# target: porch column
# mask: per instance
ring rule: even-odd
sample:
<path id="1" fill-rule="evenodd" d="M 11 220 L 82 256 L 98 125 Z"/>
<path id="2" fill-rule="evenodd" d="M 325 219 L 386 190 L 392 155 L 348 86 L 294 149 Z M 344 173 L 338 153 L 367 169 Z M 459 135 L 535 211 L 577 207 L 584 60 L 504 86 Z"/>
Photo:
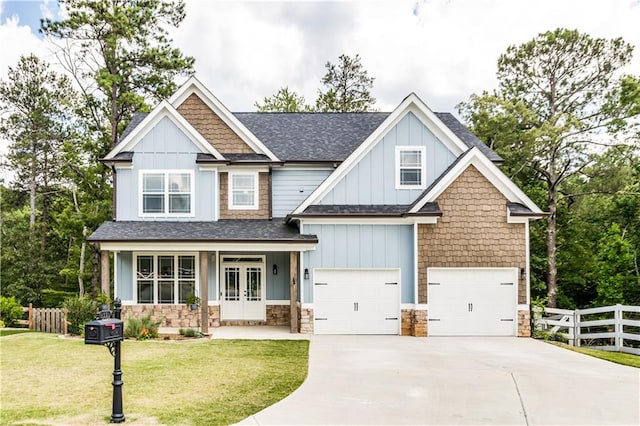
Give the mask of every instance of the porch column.
<path id="1" fill-rule="evenodd" d="M 297 299 L 298 265 L 298 252 L 290 252 L 290 333 L 298 333 Z"/>
<path id="2" fill-rule="evenodd" d="M 101 252 L 101 292 L 107 295 L 110 296 L 110 266 L 109 251 L 103 250 Z"/>
<path id="3" fill-rule="evenodd" d="M 200 289 L 201 311 L 201 332 L 205 334 L 208 333 L 208 321 L 209 317 L 208 306 L 208 252 L 204 251 L 200 251 L 200 273 L 199 271 L 200 278 Z"/>

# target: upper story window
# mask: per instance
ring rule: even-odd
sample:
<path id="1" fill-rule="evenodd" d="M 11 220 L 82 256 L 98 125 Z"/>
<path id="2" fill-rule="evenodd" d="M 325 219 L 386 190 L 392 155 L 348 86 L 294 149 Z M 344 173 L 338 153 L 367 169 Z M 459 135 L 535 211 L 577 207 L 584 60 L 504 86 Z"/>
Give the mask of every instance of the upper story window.
<path id="1" fill-rule="evenodd" d="M 141 216 L 192 216 L 194 212 L 193 205 L 194 181 L 193 171 L 187 170 L 177 170 L 159 171 L 141 170 L 140 175 L 141 186 L 140 213 Z"/>
<path id="2" fill-rule="evenodd" d="M 426 147 L 397 146 L 396 149 L 396 189 L 426 189 Z"/>
<path id="3" fill-rule="evenodd" d="M 238 210 L 242 209 L 249 210 L 254 210 L 258 209 L 258 172 L 229 172 L 229 209 L 233 209 Z"/>

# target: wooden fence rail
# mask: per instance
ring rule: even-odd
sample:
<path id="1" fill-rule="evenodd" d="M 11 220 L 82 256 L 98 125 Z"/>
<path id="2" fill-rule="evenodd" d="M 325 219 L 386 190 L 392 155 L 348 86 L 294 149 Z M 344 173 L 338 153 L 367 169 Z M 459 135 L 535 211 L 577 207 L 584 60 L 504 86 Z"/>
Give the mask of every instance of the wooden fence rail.
<path id="1" fill-rule="evenodd" d="M 27 314 L 27 318 L 19 321 L 20 325 L 25 326 L 32 330 L 50 333 L 63 334 L 67 334 L 67 323 L 65 310 L 61 308 L 33 308 L 31 303 L 28 307 L 23 307 L 23 313 Z"/>
<path id="2" fill-rule="evenodd" d="M 552 308 L 541 309 L 534 306 L 534 327 L 539 330 L 544 330 L 554 333 L 561 333 L 565 335 L 570 345 L 610 351 L 616 351 L 640 355 L 640 306 L 627 306 L 618 304 L 618 305 L 578 310 L 568 310 Z"/>

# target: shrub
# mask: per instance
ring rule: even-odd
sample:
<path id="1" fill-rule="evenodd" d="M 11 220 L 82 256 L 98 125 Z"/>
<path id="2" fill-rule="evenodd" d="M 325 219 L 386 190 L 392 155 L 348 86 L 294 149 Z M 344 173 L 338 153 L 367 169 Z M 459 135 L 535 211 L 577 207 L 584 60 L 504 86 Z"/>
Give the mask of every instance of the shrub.
<path id="1" fill-rule="evenodd" d="M 67 310 L 66 315 L 68 326 L 68 333 L 72 335 L 82 335 L 84 332 L 84 324 L 90 321 L 95 317 L 97 310 L 95 303 L 90 298 L 87 294 L 81 297 L 76 296 L 67 298 L 63 303 L 63 307 Z"/>
<path id="2" fill-rule="evenodd" d="M 148 314 L 140 318 L 135 318 L 131 317 L 127 319 L 124 332 L 125 338 L 134 338 L 138 340 L 146 340 L 152 338 L 158 338 L 158 328 L 161 322 L 162 321 L 154 321 L 151 316 L 151 313 Z"/>
<path id="3" fill-rule="evenodd" d="M 0 296 L 0 319 L 4 322 L 5 326 L 9 327 L 13 327 L 18 325 L 18 321 L 23 318 L 23 312 L 22 307 L 17 300 L 13 297 L 6 297 Z"/>
<path id="4" fill-rule="evenodd" d="M 199 331 L 195 329 L 191 328 L 188 328 L 184 330 L 180 329 L 184 332 L 183 333 L 179 333 L 186 337 L 199 338 L 203 336 L 203 334 Z"/>

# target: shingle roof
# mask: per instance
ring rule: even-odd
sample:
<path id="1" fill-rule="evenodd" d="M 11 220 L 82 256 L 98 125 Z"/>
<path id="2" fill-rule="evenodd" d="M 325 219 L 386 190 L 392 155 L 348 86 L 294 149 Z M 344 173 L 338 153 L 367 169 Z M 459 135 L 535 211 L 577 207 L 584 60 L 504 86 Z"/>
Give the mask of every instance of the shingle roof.
<path id="1" fill-rule="evenodd" d="M 281 160 L 291 162 L 300 161 L 343 162 L 391 113 L 383 112 L 339 113 L 290 113 L 268 112 L 240 112 L 232 114 Z M 476 147 L 491 161 L 502 161 L 501 157 L 482 142 L 450 113 L 435 112 L 436 116 L 469 148 Z M 136 113 L 128 126 L 122 134 L 120 140 L 124 139 L 146 117 L 147 113 Z M 224 154 L 226 158 L 233 159 L 229 154 Z M 247 160 L 242 157 L 237 160 Z"/>
<path id="2" fill-rule="evenodd" d="M 318 217 L 355 216 L 364 217 L 374 217 L 378 216 L 383 217 L 405 217 L 413 205 L 312 205 L 306 208 L 304 212 L 295 216 Z M 437 203 L 428 203 L 419 211 L 418 215 L 423 215 L 438 216 L 442 214 Z"/>
<path id="3" fill-rule="evenodd" d="M 104 222 L 87 240 L 94 242 L 133 242 L 168 241 L 179 242 L 183 241 L 216 242 L 264 242 L 311 243 L 319 241 L 316 235 L 301 235 L 296 227 L 286 224 L 280 220 L 220 220 L 216 222 L 143 221 L 116 221 Z"/>
<path id="4" fill-rule="evenodd" d="M 267 113 L 234 113 L 234 115 L 280 159 L 286 161 L 332 161 L 341 162 L 365 140 L 387 117 L 389 113 Z"/>
<path id="5" fill-rule="evenodd" d="M 546 213 L 536 213 L 524 205 L 519 203 L 513 202 L 507 202 L 508 209 L 511 216 L 529 216 L 527 217 L 535 216 L 537 217 L 546 215 Z"/>

